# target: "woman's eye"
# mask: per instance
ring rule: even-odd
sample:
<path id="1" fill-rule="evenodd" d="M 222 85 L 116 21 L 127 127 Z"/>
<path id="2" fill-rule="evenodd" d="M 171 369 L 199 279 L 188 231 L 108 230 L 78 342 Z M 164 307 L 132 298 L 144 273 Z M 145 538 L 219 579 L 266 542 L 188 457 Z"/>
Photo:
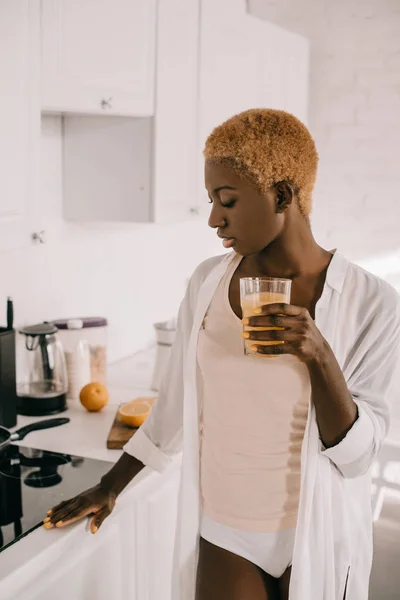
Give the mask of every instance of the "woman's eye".
<path id="1" fill-rule="evenodd" d="M 230 208 L 234 206 L 236 202 L 236 199 L 232 199 L 225 203 L 221 203 L 221 205 L 225 208 Z"/>
<path id="2" fill-rule="evenodd" d="M 213 202 L 212 198 L 211 200 L 210 198 L 208 201 L 209 204 L 212 204 Z"/>

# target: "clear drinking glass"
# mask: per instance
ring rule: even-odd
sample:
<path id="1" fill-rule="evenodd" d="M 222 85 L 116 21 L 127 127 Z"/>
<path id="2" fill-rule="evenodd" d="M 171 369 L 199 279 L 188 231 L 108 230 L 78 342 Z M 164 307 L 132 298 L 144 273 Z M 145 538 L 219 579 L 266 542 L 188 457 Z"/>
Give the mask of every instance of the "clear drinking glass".
<path id="1" fill-rule="evenodd" d="M 240 278 L 240 297 L 243 317 L 257 316 L 256 309 L 268 304 L 277 303 L 290 303 L 291 279 L 285 279 L 266 277 L 256 277 L 252 278 Z M 250 349 L 255 344 L 267 346 L 282 343 L 278 341 L 257 341 L 244 339 L 244 354 L 251 356 L 260 356 L 269 357 L 275 355 L 262 355 Z M 243 327 L 244 331 L 263 331 L 284 329 L 279 327 L 251 327 L 247 325 Z"/>

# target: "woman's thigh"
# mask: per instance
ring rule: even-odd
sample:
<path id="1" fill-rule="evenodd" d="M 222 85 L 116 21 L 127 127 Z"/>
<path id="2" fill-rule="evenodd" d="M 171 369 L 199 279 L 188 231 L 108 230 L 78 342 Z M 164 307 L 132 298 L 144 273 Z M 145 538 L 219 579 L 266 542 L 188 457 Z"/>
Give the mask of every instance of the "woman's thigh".
<path id="1" fill-rule="evenodd" d="M 258 567 L 249 561 L 215 545 L 201 538 L 196 589 L 196 600 L 281 600 L 278 580 L 267 574 Z"/>
<path id="2" fill-rule="evenodd" d="M 289 600 L 289 589 L 291 573 L 292 568 L 290 567 L 286 569 L 286 570 L 282 576 L 279 580 L 279 582 L 280 596 L 281 600 Z"/>

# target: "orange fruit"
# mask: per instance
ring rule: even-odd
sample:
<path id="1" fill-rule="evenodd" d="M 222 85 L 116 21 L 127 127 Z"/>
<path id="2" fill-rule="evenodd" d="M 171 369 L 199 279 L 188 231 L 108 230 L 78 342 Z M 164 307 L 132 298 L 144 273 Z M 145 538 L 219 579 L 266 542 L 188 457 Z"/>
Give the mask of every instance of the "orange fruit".
<path id="1" fill-rule="evenodd" d="M 108 402 L 109 398 L 109 394 L 107 388 L 103 384 L 96 382 L 92 382 L 83 387 L 81 391 L 79 396 L 81 404 L 90 412 L 94 412 L 102 410 Z"/>
<path id="2" fill-rule="evenodd" d="M 137 398 L 128 403 L 122 405 L 119 409 L 119 415 L 123 422 L 129 426 L 134 427 L 140 427 L 144 422 L 148 416 L 151 410 L 153 404 L 156 399 L 154 398 L 148 398 Z"/>

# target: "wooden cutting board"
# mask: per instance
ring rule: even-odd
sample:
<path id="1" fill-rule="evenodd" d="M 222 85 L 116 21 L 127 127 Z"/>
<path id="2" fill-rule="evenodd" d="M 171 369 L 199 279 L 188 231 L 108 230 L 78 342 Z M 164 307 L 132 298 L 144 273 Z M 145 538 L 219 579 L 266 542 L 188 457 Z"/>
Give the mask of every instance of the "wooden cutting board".
<path id="1" fill-rule="evenodd" d="M 137 428 L 134 428 L 127 425 L 122 421 L 118 413 L 119 407 L 117 407 L 116 415 L 108 436 L 107 441 L 107 449 L 122 449 L 123 447 L 129 440 L 134 434 L 137 430 Z"/>

